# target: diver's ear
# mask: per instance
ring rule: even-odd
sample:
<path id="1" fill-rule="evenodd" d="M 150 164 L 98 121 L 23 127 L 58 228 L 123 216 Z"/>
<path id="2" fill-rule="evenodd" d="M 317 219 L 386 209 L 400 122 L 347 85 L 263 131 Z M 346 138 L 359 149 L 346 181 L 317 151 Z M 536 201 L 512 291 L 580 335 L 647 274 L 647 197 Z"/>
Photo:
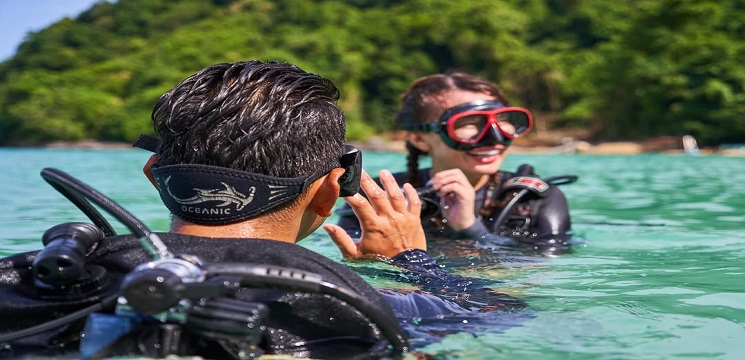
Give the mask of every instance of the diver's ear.
<path id="1" fill-rule="evenodd" d="M 342 168 L 335 168 L 328 174 L 320 179 L 321 182 L 318 189 L 315 194 L 312 203 L 315 211 L 319 216 L 328 217 L 332 215 L 332 210 L 338 200 L 341 189 L 339 181 L 344 174 L 345 170 Z"/>
<path id="2" fill-rule="evenodd" d="M 406 140 L 413 146 L 423 152 L 428 153 L 430 149 L 430 145 L 423 136 L 421 132 L 408 132 L 406 136 Z"/>
<path id="3" fill-rule="evenodd" d="M 157 155 L 153 154 L 148 160 L 144 166 L 143 168 L 143 172 L 148 179 L 157 190 L 158 188 L 157 184 L 152 174 L 151 167 L 155 164 L 157 163 Z"/>

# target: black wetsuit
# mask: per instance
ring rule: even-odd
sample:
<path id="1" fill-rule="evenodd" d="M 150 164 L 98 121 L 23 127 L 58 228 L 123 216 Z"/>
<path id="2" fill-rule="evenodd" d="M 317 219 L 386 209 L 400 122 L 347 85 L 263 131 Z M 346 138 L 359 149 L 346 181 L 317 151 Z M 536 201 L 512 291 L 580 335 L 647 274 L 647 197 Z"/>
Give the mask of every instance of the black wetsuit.
<path id="1" fill-rule="evenodd" d="M 496 223 L 502 210 L 516 194 L 517 190 L 500 188 L 492 195 L 499 204 L 489 216 L 477 215 L 478 221 L 468 228 L 457 232 L 449 228 L 443 220 L 439 206 L 440 200 L 436 193 L 427 193 L 421 196 L 422 204 L 422 224 L 427 234 L 440 238 L 468 238 L 488 241 L 500 245 L 524 245 L 549 249 L 558 252 L 567 246 L 570 239 L 571 223 L 567 201 L 562 191 L 556 185 L 550 185 L 547 190 L 539 195 L 529 191 L 509 210 L 500 225 Z M 338 224 L 352 235 L 359 234 L 360 228 L 359 221 L 346 204 L 341 210 Z M 475 192 L 475 213 L 479 214 L 488 188 L 484 186 Z M 419 182 L 424 185 L 430 180 L 430 168 L 419 170 Z M 500 184 L 504 184 L 508 179 L 515 178 L 519 174 L 508 172 L 500 172 Z M 407 181 L 406 173 L 397 173 L 393 175 L 401 186 Z M 529 173 L 520 176 L 536 177 L 529 166 Z"/>
<path id="2" fill-rule="evenodd" d="M 206 262 L 265 264 L 299 269 L 321 275 L 325 281 L 348 289 L 358 294 L 384 318 L 395 319 L 427 318 L 445 315 L 500 309 L 518 309 L 525 306 L 522 301 L 489 289 L 478 280 L 451 275 L 441 270 L 425 251 L 410 250 L 396 256 L 390 263 L 403 268 L 401 280 L 418 285 L 421 290 L 412 292 L 376 291 L 350 268 L 296 244 L 257 239 L 215 239 L 160 233 L 160 237 L 172 253 L 196 255 Z M 381 350 L 374 342 L 385 343 L 376 327 L 358 316 L 348 304 L 319 294 L 295 294 L 291 296 L 285 291 L 261 289 L 243 289 L 238 294 L 237 299 L 267 303 L 271 315 L 267 321 L 261 347 L 268 353 L 300 355 L 314 357 L 349 355 Z M 14 331 L 54 319 L 96 303 L 116 292 L 124 276 L 137 266 L 151 259 L 133 235 L 106 237 L 86 260 L 89 265 L 105 268 L 105 281 L 101 281 L 101 291 L 78 299 L 68 300 L 55 299 L 49 294 L 43 299 L 32 278 L 31 267 L 37 252 L 22 253 L 0 260 L 0 317 L 5 320 L 0 333 Z M 39 335 L 14 342 L 14 348 L 41 346 L 52 350 L 67 349 L 75 351 L 84 319 Z M 473 297 L 463 295 L 473 293 Z"/>

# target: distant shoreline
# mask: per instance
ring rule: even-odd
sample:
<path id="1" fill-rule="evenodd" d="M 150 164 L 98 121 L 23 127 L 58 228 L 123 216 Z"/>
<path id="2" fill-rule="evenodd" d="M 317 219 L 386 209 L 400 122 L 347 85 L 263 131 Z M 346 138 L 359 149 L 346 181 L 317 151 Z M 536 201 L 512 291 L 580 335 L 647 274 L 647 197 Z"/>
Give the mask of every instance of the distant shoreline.
<path id="1" fill-rule="evenodd" d="M 614 155 L 633 155 L 647 153 L 660 153 L 685 154 L 684 149 L 668 148 L 651 149 L 649 144 L 630 142 L 606 142 L 593 144 L 583 141 L 568 141 L 558 146 L 534 145 L 526 141 L 522 142 L 517 142 L 510 147 L 510 152 L 514 154 L 591 154 Z M 131 143 L 87 140 L 83 141 L 59 141 L 33 146 L 12 146 L 19 148 L 81 149 L 112 150 L 122 150 L 133 149 Z M 379 136 L 374 136 L 364 141 L 352 141 L 351 143 L 362 150 L 376 151 L 406 152 L 404 142 L 398 139 L 389 139 Z M 745 156 L 745 149 L 740 148 L 732 149 L 702 149 L 698 154 L 705 155 Z"/>
<path id="2" fill-rule="evenodd" d="M 510 147 L 510 153 L 517 154 L 535 153 L 540 154 L 586 154 L 609 155 L 634 155 L 648 153 L 686 154 L 687 152 L 679 141 L 679 137 L 667 136 L 663 136 L 642 142 L 621 141 L 617 142 L 602 142 L 595 144 L 586 141 L 565 137 L 558 140 L 554 139 L 548 141 L 542 139 L 518 138 Z M 362 150 L 381 151 L 406 152 L 404 142 L 400 135 L 390 134 L 381 136 L 374 136 L 365 141 L 352 143 Z M 709 155 L 745 156 L 745 146 L 740 148 L 726 149 L 706 148 L 698 150 L 694 154 Z"/>

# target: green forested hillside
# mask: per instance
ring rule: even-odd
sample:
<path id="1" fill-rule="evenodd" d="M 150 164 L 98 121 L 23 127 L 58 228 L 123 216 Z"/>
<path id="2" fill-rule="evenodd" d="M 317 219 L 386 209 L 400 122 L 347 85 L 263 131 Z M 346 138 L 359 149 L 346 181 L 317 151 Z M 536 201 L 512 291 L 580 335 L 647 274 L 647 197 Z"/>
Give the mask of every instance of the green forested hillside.
<path id="1" fill-rule="evenodd" d="M 536 114 L 539 131 L 551 128 L 587 128 L 594 140 L 639 140 L 656 135 L 689 133 L 705 145 L 745 141 L 745 40 L 745 3 L 741 0 L 459 0 L 119 0 L 111 3 L 103 1 L 73 20 L 67 19 L 28 37 L 15 56 L 0 65 L 0 145 L 31 144 L 55 140 L 92 139 L 129 142 L 142 132 L 150 132 L 150 111 L 157 97 L 188 75 L 212 63 L 250 59 L 276 59 L 286 61 L 334 80 L 342 92 L 342 106 L 350 121 L 349 138 L 357 140 L 391 127 L 399 96 L 414 78 L 456 67 L 499 82 L 515 104 L 527 107 Z"/>

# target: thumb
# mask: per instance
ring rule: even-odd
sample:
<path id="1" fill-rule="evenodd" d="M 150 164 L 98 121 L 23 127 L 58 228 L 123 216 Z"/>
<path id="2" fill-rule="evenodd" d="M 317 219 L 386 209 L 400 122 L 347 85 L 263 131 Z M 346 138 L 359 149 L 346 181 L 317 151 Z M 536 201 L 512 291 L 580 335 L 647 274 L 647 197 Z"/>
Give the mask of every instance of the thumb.
<path id="1" fill-rule="evenodd" d="M 332 240 L 338 247 L 344 259 L 350 260 L 357 257 L 358 250 L 357 246 L 351 237 L 340 226 L 331 224 L 326 224 L 321 227 L 328 233 Z"/>

